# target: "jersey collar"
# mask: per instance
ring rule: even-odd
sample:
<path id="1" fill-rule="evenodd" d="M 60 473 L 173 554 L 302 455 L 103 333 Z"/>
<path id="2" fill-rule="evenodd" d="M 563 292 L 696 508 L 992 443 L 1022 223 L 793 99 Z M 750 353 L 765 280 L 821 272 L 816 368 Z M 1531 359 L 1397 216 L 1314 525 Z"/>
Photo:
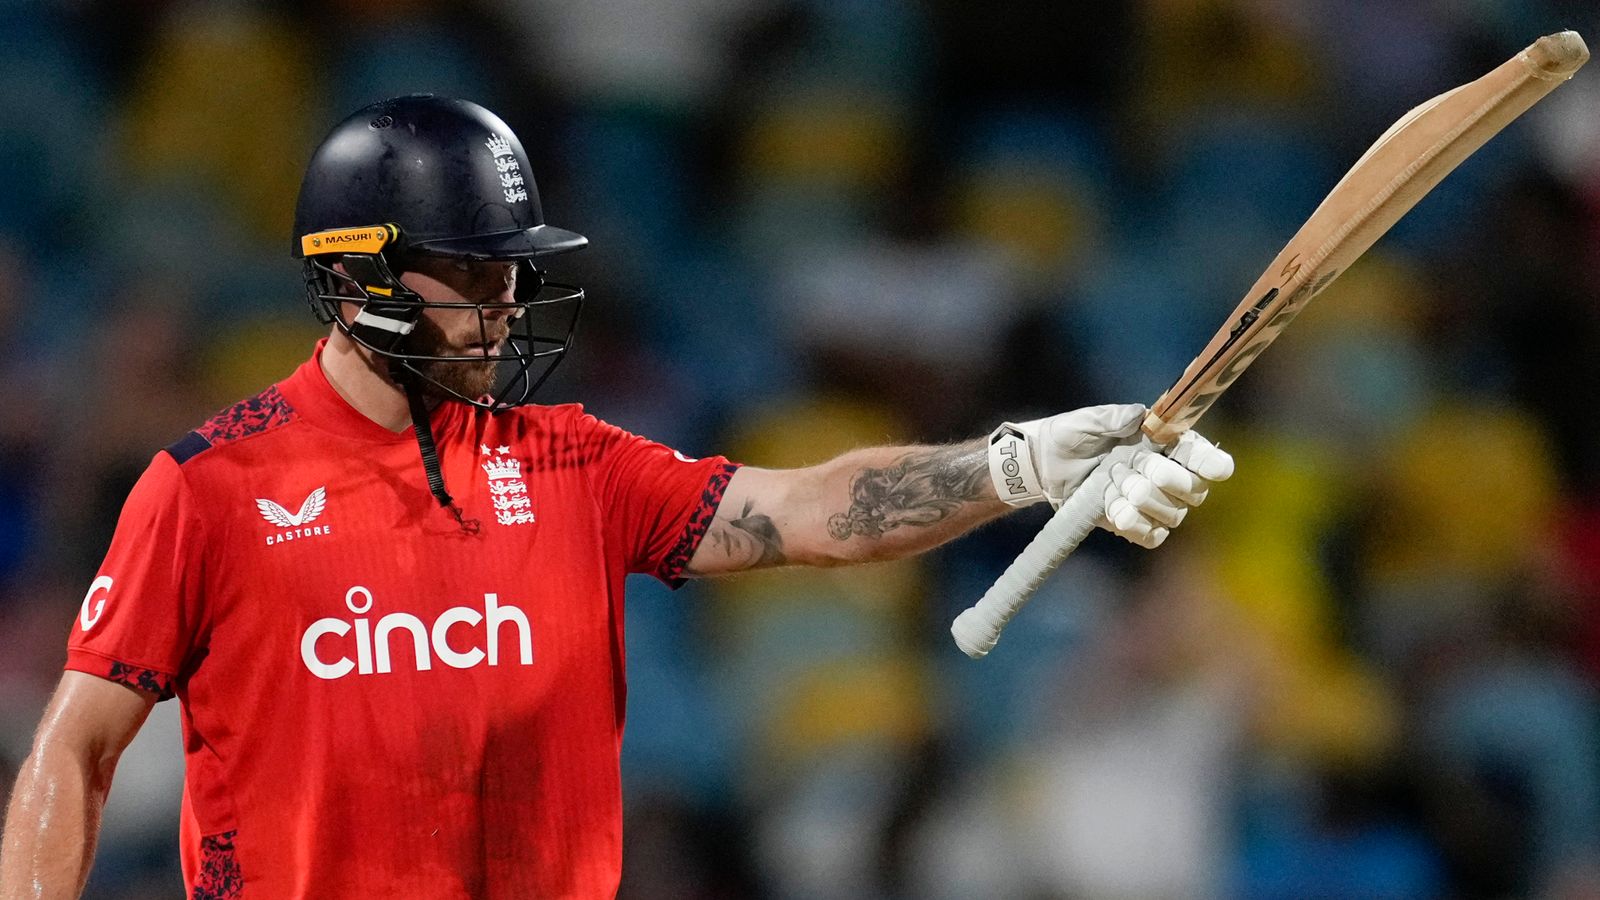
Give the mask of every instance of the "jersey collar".
<path id="1" fill-rule="evenodd" d="M 324 338 L 319 340 L 311 357 L 300 365 L 280 386 L 280 390 L 302 419 L 319 428 L 356 440 L 386 443 L 415 440 L 414 428 L 408 425 L 403 431 L 393 431 L 367 417 L 353 407 L 333 388 L 320 364 L 320 357 L 328 340 Z M 437 430 L 441 421 L 449 415 L 450 408 L 459 404 L 439 403 L 432 412 L 430 420 Z"/>

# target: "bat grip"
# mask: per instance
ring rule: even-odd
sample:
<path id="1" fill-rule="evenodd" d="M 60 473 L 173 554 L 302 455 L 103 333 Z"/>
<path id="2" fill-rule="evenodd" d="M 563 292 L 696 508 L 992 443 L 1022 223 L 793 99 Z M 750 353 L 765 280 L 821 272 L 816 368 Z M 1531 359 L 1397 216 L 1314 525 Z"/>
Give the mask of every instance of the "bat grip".
<path id="1" fill-rule="evenodd" d="M 1043 582 L 1078 546 L 1093 529 L 1104 511 L 1105 493 L 1111 482 L 1110 468 L 1118 462 L 1127 462 L 1136 450 L 1153 446 L 1147 439 L 1139 443 L 1117 447 L 1107 455 L 1078 488 L 1067 499 L 1029 544 L 1007 568 L 976 604 L 959 615 L 952 624 L 951 631 L 957 645 L 969 657 L 976 659 L 986 656 L 996 644 L 1005 625 L 1031 599 Z"/>

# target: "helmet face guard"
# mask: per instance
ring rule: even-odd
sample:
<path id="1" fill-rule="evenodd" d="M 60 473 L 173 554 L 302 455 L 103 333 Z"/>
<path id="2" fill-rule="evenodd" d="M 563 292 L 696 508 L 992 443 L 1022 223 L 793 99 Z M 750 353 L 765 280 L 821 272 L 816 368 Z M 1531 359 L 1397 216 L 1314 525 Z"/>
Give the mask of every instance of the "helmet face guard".
<path id="1" fill-rule="evenodd" d="M 423 255 L 464 260 L 456 255 L 406 249 L 400 227 L 388 224 L 357 228 L 344 228 L 307 235 L 302 240 L 307 301 L 321 322 L 336 326 L 359 345 L 388 361 L 395 380 L 417 379 L 456 399 L 495 412 L 525 403 L 562 361 L 573 340 L 585 293 L 578 287 L 547 282 L 531 258 L 510 259 L 520 267 L 512 301 L 427 301 L 400 281 L 407 260 Z M 480 342 L 486 345 L 504 333 L 497 352 L 462 356 L 441 354 L 423 345 L 416 331 L 426 309 L 474 312 Z M 469 396 L 429 372 L 438 365 L 496 364 L 498 369 L 492 389 L 482 396 Z M 350 321 L 340 311 L 345 302 L 361 307 Z"/>

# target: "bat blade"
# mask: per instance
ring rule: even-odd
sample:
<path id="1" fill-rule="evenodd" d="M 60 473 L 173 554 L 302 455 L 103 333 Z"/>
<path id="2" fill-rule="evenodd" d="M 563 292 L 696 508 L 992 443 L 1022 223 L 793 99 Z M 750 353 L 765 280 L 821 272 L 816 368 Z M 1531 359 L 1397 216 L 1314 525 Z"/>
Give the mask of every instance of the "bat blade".
<path id="1" fill-rule="evenodd" d="M 1446 176 L 1488 140 L 1575 73 L 1589 58 L 1588 48 L 1577 32 L 1567 31 L 1544 37 L 1484 76 L 1415 107 L 1388 129 L 1340 180 L 1242 300 L 1231 317 L 1179 379 L 1153 406 L 1144 428 L 1153 441 L 1164 446 L 1190 428 L 1305 306 L 1380 238 Z"/>
<path id="2" fill-rule="evenodd" d="M 1150 446 L 1167 446 L 1188 430 L 1319 292 L 1326 288 L 1451 171 L 1486 142 L 1576 72 L 1590 58 L 1586 44 L 1576 32 L 1566 31 L 1543 37 L 1483 77 L 1432 98 L 1403 115 L 1355 162 L 1248 292 L 1227 321 L 1176 382 L 1153 406 L 1142 427 Z M 1103 462 L 976 604 L 956 618 L 951 630 L 959 647 L 972 658 L 982 658 L 996 644 L 1002 629 L 1093 527 L 1099 513 L 1091 485 L 1103 490 L 1109 466 Z"/>

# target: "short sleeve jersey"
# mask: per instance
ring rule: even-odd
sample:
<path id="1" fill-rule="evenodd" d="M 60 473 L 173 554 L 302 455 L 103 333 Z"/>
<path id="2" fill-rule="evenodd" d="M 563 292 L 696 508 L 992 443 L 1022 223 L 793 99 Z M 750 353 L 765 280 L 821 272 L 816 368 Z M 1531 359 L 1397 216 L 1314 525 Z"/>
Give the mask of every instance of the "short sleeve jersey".
<path id="1" fill-rule="evenodd" d="M 391 432 L 354 411 L 329 385 L 315 356 L 285 381 L 223 412 L 154 458 L 124 505 L 107 558 L 91 585 L 70 638 L 67 667 L 182 701 L 186 772 L 181 852 L 190 896 L 265 898 L 504 898 L 612 896 L 619 881 L 621 836 L 619 754 L 624 722 L 623 589 L 627 573 L 649 573 L 674 584 L 704 533 L 735 467 L 720 456 L 696 460 L 602 422 L 575 405 L 524 407 L 495 415 L 458 403 L 442 403 L 430 417 L 447 486 L 464 515 L 464 525 L 430 496 L 413 432 Z"/>

